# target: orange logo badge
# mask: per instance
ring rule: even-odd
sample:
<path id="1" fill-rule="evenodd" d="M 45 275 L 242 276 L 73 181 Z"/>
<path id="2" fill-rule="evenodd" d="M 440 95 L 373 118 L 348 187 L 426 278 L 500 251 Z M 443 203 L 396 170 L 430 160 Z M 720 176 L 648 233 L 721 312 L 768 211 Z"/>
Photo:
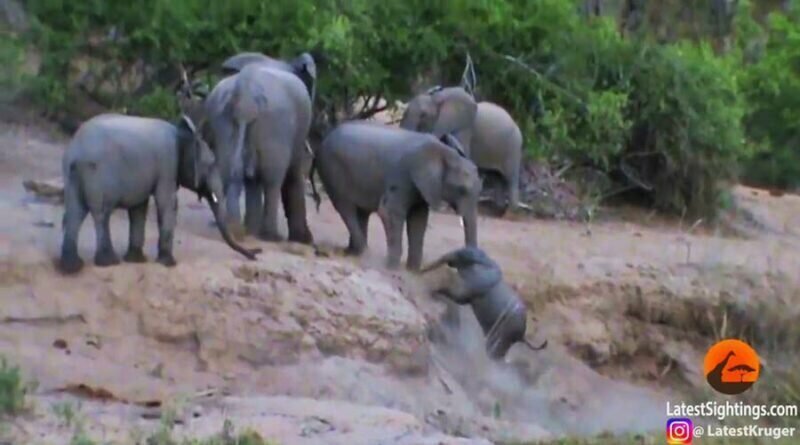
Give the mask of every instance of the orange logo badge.
<path id="1" fill-rule="evenodd" d="M 760 362 L 756 351 L 743 341 L 732 339 L 727 339 L 714 344 L 708 351 L 704 360 L 704 372 L 707 382 L 718 392 L 729 395 L 741 394 L 748 389 L 758 380 L 760 373 Z"/>

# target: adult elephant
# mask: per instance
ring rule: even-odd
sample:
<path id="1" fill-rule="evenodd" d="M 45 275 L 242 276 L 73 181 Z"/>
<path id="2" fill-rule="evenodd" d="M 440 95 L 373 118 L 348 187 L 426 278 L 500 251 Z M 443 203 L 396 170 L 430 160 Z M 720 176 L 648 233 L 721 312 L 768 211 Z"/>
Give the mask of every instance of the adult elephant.
<path id="1" fill-rule="evenodd" d="M 208 135 L 221 167 L 227 200 L 228 226 L 241 228 L 239 198 L 243 188 L 245 192 L 245 226 L 248 232 L 267 241 L 282 240 L 277 227 L 278 204 L 282 201 L 288 224 L 288 240 L 310 244 L 314 240 L 307 224 L 305 204 L 305 183 L 303 173 L 303 164 L 307 156 L 306 141 L 311 122 L 311 93 L 299 76 L 274 58 L 240 60 L 233 57 L 238 70 L 219 82 L 204 101 L 204 112 L 208 119 Z M 222 65 L 232 64 L 230 59 Z"/>
<path id="2" fill-rule="evenodd" d="M 367 121 L 349 121 L 336 127 L 325 137 L 315 157 L 312 172 L 316 169 L 333 205 L 346 225 L 350 236 L 347 252 L 356 255 L 362 254 L 367 245 L 368 221 L 371 214 L 377 211 L 386 230 L 388 250 L 387 267 L 398 268 L 402 252 L 403 225 L 407 224 L 408 244 L 407 268 L 411 270 L 419 270 L 422 260 L 424 239 L 430 207 L 436 207 L 443 202 L 448 203 L 463 218 L 465 245 L 477 246 L 477 204 L 482 184 L 475 164 L 465 156 L 456 138 L 446 133 L 441 139 L 431 135 Z"/>
<path id="3" fill-rule="evenodd" d="M 484 101 L 476 103 L 473 97 L 462 87 L 436 87 L 414 97 L 408 104 L 400 124 L 401 128 L 417 131 L 433 133 L 437 138 L 449 132 L 456 136 L 468 155 L 480 169 L 498 172 L 503 177 L 508 191 L 508 206 L 513 209 L 519 206 L 519 186 L 520 166 L 522 158 L 522 134 L 518 126 L 508 112 L 499 105 Z"/>

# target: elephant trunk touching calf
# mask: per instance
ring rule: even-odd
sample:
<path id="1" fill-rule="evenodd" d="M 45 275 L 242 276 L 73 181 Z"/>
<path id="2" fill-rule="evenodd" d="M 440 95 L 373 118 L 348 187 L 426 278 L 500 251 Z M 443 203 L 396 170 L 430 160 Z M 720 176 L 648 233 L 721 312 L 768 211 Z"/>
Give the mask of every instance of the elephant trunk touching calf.
<path id="1" fill-rule="evenodd" d="M 442 288 L 436 289 L 435 294 L 440 295 L 460 305 L 470 304 L 486 338 L 486 351 L 491 359 L 503 359 L 514 343 L 521 342 L 533 350 L 541 350 L 547 346 L 547 339 L 540 346 L 534 346 L 525 339 L 527 320 L 527 311 L 525 305 L 513 290 L 505 283 L 499 266 L 482 250 L 476 247 L 468 246 L 448 253 L 421 270 L 422 274 L 446 265 L 456 269 L 459 275 L 459 279 Z M 450 319 L 457 323 L 457 317 L 450 316 Z"/>

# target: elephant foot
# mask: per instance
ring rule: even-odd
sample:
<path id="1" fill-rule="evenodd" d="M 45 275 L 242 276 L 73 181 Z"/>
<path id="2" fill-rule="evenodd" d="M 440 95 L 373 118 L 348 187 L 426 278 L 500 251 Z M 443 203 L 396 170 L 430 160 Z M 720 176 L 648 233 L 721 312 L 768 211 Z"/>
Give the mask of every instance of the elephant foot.
<path id="1" fill-rule="evenodd" d="M 146 263 L 147 259 L 143 252 L 141 248 L 137 249 L 129 249 L 124 256 L 123 259 L 125 262 L 134 263 Z"/>
<path id="2" fill-rule="evenodd" d="M 158 259 L 157 257 L 157 262 L 161 264 L 166 267 L 174 267 L 177 263 L 172 254 L 167 252 L 159 252 Z"/>
<path id="3" fill-rule="evenodd" d="M 108 267 L 120 264 L 120 260 L 118 256 L 114 252 L 110 250 L 102 250 L 97 252 L 94 259 L 94 264 L 99 267 Z"/>
<path id="4" fill-rule="evenodd" d="M 280 234 L 275 231 L 267 230 L 261 230 L 259 233 L 258 238 L 263 241 L 268 242 L 282 242 L 283 238 Z"/>
<path id="5" fill-rule="evenodd" d="M 400 267 L 400 260 L 388 259 L 385 264 L 385 267 L 389 270 L 398 270 Z"/>
<path id="6" fill-rule="evenodd" d="M 345 256 L 356 256 L 354 257 L 360 256 L 364 253 L 365 249 L 365 247 L 354 247 L 350 245 L 346 248 L 345 248 L 343 252 Z"/>
<path id="7" fill-rule="evenodd" d="M 408 270 L 412 272 L 419 272 L 421 268 L 421 261 L 407 261 L 406 268 Z"/>
<path id="8" fill-rule="evenodd" d="M 67 275 L 71 275 L 76 274 L 83 269 L 84 265 L 84 261 L 80 257 L 76 256 L 70 257 L 62 257 L 58 264 L 59 269 L 63 274 Z"/>
<path id="9" fill-rule="evenodd" d="M 313 235 L 309 229 L 305 228 L 303 231 L 290 232 L 289 237 L 289 241 L 308 245 L 312 245 L 314 241 Z"/>

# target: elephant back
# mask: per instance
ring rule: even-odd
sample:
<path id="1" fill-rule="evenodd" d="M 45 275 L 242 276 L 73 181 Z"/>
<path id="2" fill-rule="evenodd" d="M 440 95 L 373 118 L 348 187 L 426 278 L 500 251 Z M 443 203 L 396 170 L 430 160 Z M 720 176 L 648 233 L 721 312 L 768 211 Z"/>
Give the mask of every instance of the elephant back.
<path id="1" fill-rule="evenodd" d="M 522 136 L 521 131 L 512 117 L 502 106 L 489 102 L 479 102 L 473 133 L 472 149 L 471 156 L 479 166 L 486 168 L 502 168 L 509 157 L 518 157 L 522 148 Z"/>

